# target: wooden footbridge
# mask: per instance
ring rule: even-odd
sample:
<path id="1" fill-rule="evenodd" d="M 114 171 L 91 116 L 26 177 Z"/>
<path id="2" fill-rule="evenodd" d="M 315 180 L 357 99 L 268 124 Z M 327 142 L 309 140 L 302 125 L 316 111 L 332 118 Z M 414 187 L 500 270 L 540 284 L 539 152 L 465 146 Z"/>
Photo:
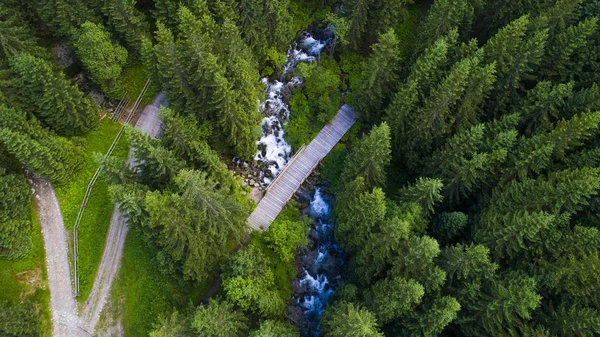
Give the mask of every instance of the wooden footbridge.
<path id="1" fill-rule="evenodd" d="M 352 109 L 347 105 L 343 105 L 333 120 L 321 130 L 308 146 L 300 148 L 284 169 L 270 185 L 267 190 L 265 195 L 248 219 L 248 225 L 254 229 L 261 231 L 266 230 L 272 222 L 282 210 L 287 202 L 324 157 L 328 154 L 335 145 L 356 121 L 356 116 Z"/>

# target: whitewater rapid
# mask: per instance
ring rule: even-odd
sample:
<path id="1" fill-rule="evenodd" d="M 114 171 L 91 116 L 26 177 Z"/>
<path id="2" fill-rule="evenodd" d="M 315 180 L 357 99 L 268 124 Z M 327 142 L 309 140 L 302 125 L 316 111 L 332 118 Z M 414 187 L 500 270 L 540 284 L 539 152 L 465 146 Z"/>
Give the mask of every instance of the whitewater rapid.
<path id="1" fill-rule="evenodd" d="M 317 186 L 313 197 L 310 203 L 309 212 L 310 216 L 315 220 L 315 225 L 312 236 L 316 241 L 316 257 L 304 266 L 304 276 L 299 280 L 299 284 L 303 291 L 302 295 L 294 299 L 297 304 L 303 308 L 304 315 L 307 320 L 302 330 L 313 336 L 319 336 L 319 322 L 321 316 L 329 302 L 334 291 L 334 287 L 339 280 L 335 270 L 339 270 L 343 261 L 340 257 L 343 253 L 340 247 L 335 241 L 333 233 L 333 226 L 329 221 L 331 209 L 331 205 L 329 199 L 326 200 L 322 194 L 321 187 Z"/>
<path id="2" fill-rule="evenodd" d="M 259 105 L 260 112 L 265 116 L 261 122 L 262 138 L 257 142 L 258 152 L 254 155 L 254 160 L 263 162 L 270 174 L 265 175 L 261 172 L 260 179 L 263 185 L 267 185 L 275 178 L 291 158 L 292 148 L 285 139 L 283 127 L 289 120 L 290 112 L 285 93 L 303 84 L 299 77 L 289 77 L 288 74 L 292 73 L 298 63 L 315 61 L 318 56 L 329 40 L 319 41 L 306 32 L 301 35 L 300 41 L 296 42 L 289 48 L 283 68 L 283 73 L 278 79 L 271 81 L 266 77 L 261 79 L 261 83 L 266 87 L 266 97 Z"/>

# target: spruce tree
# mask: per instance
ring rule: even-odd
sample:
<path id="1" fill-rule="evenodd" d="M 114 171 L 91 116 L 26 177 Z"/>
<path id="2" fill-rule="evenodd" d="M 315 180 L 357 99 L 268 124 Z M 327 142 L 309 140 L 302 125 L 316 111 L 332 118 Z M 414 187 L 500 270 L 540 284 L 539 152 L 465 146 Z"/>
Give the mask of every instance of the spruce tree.
<path id="1" fill-rule="evenodd" d="M 12 68 L 17 75 L 14 84 L 19 89 L 22 100 L 29 103 L 23 105 L 24 109 L 33 114 L 39 119 L 43 126 L 49 127 L 61 135 L 78 135 L 92 130 L 98 123 L 97 107 L 89 97 L 85 97 L 82 92 L 61 73 L 56 73 L 49 62 L 35 57 L 29 54 L 18 54 L 12 60 Z"/>
<path id="2" fill-rule="evenodd" d="M 104 2 L 103 11 L 108 20 L 108 24 L 120 37 L 126 44 L 133 55 L 139 56 L 142 46 L 142 39 L 149 34 L 149 26 L 144 14 L 135 7 L 136 0 L 110 0 Z"/>
<path id="3" fill-rule="evenodd" d="M 112 41 L 109 33 L 101 26 L 89 22 L 85 22 L 78 31 L 76 41 L 74 43 L 77 55 L 82 62 L 84 67 L 92 80 L 101 87 L 104 92 L 116 99 L 121 97 L 124 89 L 120 81 L 120 77 L 128 55 L 127 51 L 120 45 Z"/>
<path id="4" fill-rule="evenodd" d="M 355 106 L 362 118 L 372 123 L 375 123 L 380 120 L 382 110 L 387 106 L 391 95 L 394 90 L 393 86 L 397 79 L 397 72 L 399 67 L 400 55 L 398 49 L 399 42 L 392 28 L 379 37 L 379 42 L 372 47 L 373 51 L 370 56 L 364 67 L 361 75 L 361 79 L 354 98 Z"/>
<path id="5" fill-rule="evenodd" d="M 0 258 L 12 260 L 16 260 L 24 258 L 29 252 L 32 246 L 31 237 L 32 224 L 30 218 L 30 212 L 31 200 L 29 187 L 23 175 L 17 174 L 7 174 L 5 169 L 0 169 Z"/>
<path id="6" fill-rule="evenodd" d="M 226 301 L 219 301 L 212 299 L 206 305 L 202 305 L 197 308 L 193 316 L 191 325 L 199 336 L 234 337 L 244 335 L 248 332 L 247 319 L 243 313 L 235 309 L 232 304 Z"/>
<path id="7" fill-rule="evenodd" d="M 6 151 L 24 166 L 35 174 L 59 184 L 67 182 L 81 167 L 83 161 L 83 157 L 80 149 L 74 146 L 72 142 L 62 137 L 57 136 L 40 125 L 35 119 L 27 119 L 26 114 L 14 109 L 0 105 L 0 128 L 2 134 L 0 143 Z"/>
<path id="8" fill-rule="evenodd" d="M 536 79 L 532 72 L 542 61 L 548 36 L 548 29 L 533 29 L 529 16 L 525 15 L 515 20 L 500 30 L 491 38 L 486 43 L 484 47 L 485 55 L 485 59 L 489 62 L 495 62 L 497 73 L 497 81 L 493 95 L 496 99 L 488 101 L 493 111 L 500 111 L 515 99 L 518 90 L 522 89 L 522 81 Z"/>
<path id="9" fill-rule="evenodd" d="M 84 1 L 80 0 L 61 0 L 45 1 L 41 4 L 32 0 L 26 0 L 28 7 L 35 11 L 43 23 L 50 31 L 53 36 L 60 38 L 70 38 L 77 28 L 87 21 L 98 22 L 99 18 L 94 17 L 93 12 L 89 9 Z"/>
<path id="10" fill-rule="evenodd" d="M 384 335 L 379 331 L 377 319 L 374 314 L 358 305 L 351 303 L 342 302 L 328 307 L 323 315 L 322 322 L 322 329 L 325 336 L 330 337 L 383 337 Z"/>
<path id="11" fill-rule="evenodd" d="M 391 153 L 390 144 L 390 130 L 385 122 L 378 126 L 374 126 L 369 135 L 360 140 L 349 156 L 347 157 L 342 177 L 343 181 L 350 181 L 359 177 L 363 178 L 367 188 L 380 187 L 385 185 L 386 181 L 385 171 L 390 162 Z"/>

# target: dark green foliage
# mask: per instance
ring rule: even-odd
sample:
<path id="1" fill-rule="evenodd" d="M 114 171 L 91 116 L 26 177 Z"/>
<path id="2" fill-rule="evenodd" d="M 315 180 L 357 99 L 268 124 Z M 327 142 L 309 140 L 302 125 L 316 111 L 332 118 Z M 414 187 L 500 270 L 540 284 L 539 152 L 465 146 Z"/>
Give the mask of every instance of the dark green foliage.
<path id="1" fill-rule="evenodd" d="M 363 179 L 368 189 L 385 186 L 386 180 L 385 172 L 390 162 L 390 130 L 387 124 L 384 123 L 379 126 L 373 127 L 369 135 L 360 140 L 347 158 L 342 176 L 343 181 L 351 181 L 359 177 Z"/>
<path id="2" fill-rule="evenodd" d="M 41 335 L 40 326 L 38 315 L 35 310 L 33 305 L 30 303 L 23 304 L 6 302 L 2 301 L 0 304 L 0 335 L 8 337 L 32 337 Z"/>
<path id="3" fill-rule="evenodd" d="M 299 337 L 300 335 L 294 326 L 289 323 L 270 320 L 265 320 L 260 323 L 260 328 L 250 333 L 248 337 Z"/>
<path id="4" fill-rule="evenodd" d="M 111 41 L 111 36 L 103 27 L 86 21 L 77 32 L 74 44 L 78 58 L 80 59 L 91 80 L 100 86 L 102 91 L 117 99 L 123 96 L 123 88 L 120 79 L 121 74 L 128 55 L 126 50 L 118 44 Z"/>
<path id="5" fill-rule="evenodd" d="M 442 242 L 450 242 L 464 234 L 468 221 L 468 216 L 461 212 L 447 212 L 445 213 L 440 213 L 435 219 L 432 225 L 432 230 L 434 234 L 435 238 Z"/>
<path id="6" fill-rule="evenodd" d="M 126 44 L 130 51 L 136 55 L 140 54 L 142 46 L 142 40 L 149 35 L 149 26 L 144 13 L 140 12 L 135 6 L 136 0 L 111 0 L 104 2 L 103 11 L 108 20 L 108 24 L 119 36 Z"/>
<path id="7" fill-rule="evenodd" d="M 65 138 L 57 136 L 42 127 L 33 119 L 27 120 L 25 114 L 5 106 L 0 106 L 0 143 L 6 152 L 34 174 L 48 179 L 57 184 L 64 184 L 71 178 L 73 173 L 80 169 L 83 159 L 79 149 L 70 141 Z"/>
<path id="8" fill-rule="evenodd" d="M 62 74 L 54 71 L 50 62 L 33 56 L 29 54 L 18 54 L 11 60 L 12 68 L 16 74 L 15 85 L 19 92 L 22 101 L 28 102 L 22 106 L 27 111 L 35 115 L 45 127 L 49 127 L 61 135 L 75 135 L 85 133 L 96 127 L 98 123 L 97 107 L 89 98 L 84 96 L 82 92 Z"/>
<path id="9" fill-rule="evenodd" d="M 379 42 L 372 47 L 373 51 L 367 60 L 361 75 L 362 80 L 359 84 L 354 97 L 355 107 L 363 119 L 374 122 L 380 119 L 383 108 L 388 105 L 387 101 L 395 90 L 393 86 L 397 79 L 396 73 L 399 69 L 400 55 L 398 50 L 399 42 L 393 29 L 391 29 L 379 37 Z"/>
<path id="10" fill-rule="evenodd" d="M 157 23 L 156 44 L 152 47 L 149 41 L 143 42 L 142 55 L 154 78 L 165 90 L 168 98 L 174 109 L 186 115 L 194 115 L 201 125 L 213 125 L 215 131 L 209 141 L 216 150 L 239 157 L 246 158 L 255 153 L 256 147 L 255 143 L 260 119 L 257 100 L 260 94 L 257 71 L 250 51 L 244 43 L 236 26 L 228 19 L 219 26 L 210 15 L 198 15 L 186 7 L 181 7 L 177 12 L 179 33 L 176 38 L 171 30 L 160 22 Z M 221 45 L 211 39 L 216 35 L 225 42 Z M 190 7 L 196 9 L 200 7 Z"/>
<path id="11" fill-rule="evenodd" d="M 297 66 L 297 71 L 300 75 L 305 80 L 305 84 L 302 90 L 312 114 L 318 125 L 324 125 L 333 119 L 339 108 L 341 99 L 339 89 L 340 83 L 340 71 L 336 63 L 331 59 L 324 59 L 321 67 L 311 63 L 302 63 Z"/>
<path id="12" fill-rule="evenodd" d="M 226 293 L 226 298 L 244 310 L 258 314 L 262 317 L 269 318 L 279 318 L 284 313 L 287 300 L 281 297 L 276 286 L 274 270 L 270 266 L 269 261 L 262 251 L 258 247 L 250 246 L 240 250 L 233 256 L 228 269 L 223 276 L 223 287 Z"/>
<path id="13" fill-rule="evenodd" d="M 299 247 L 305 247 L 308 243 L 307 233 L 309 229 L 306 223 L 299 221 L 293 221 L 286 219 L 282 219 L 274 222 L 264 234 L 264 240 L 270 248 L 274 250 L 282 262 L 291 262 L 294 260 L 296 251 Z"/>
<path id="14" fill-rule="evenodd" d="M 246 213 L 243 207 L 229 192 L 216 187 L 216 183 L 206 178 L 206 174 L 199 171 L 187 170 L 181 170 L 173 180 L 177 188 L 177 193 L 166 191 L 161 192 L 157 191 L 151 192 L 146 195 L 145 202 L 149 216 L 148 225 L 156 234 L 156 239 L 158 244 L 169 259 L 173 261 L 176 267 L 181 268 L 185 277 L 194 280 L 203 280 L 214 272 L 223 260 L 228 252 L 227 247 L 240 239 L 244 229 L 244 217 Z"/>
<path id="15" fill-rule="evenodd" d="M 183 315 L 176 311 L 174 311 L 171 315 L 167 317 L 161 316 L 158 322 L 153 325 L 154 329 L 149 335 L 151 337 L 189 337 L 193 336 L 190 326 L 189 320 Z"/>
<path id="16" fill-rule="evenodd" d="M 3 6 L 0 10 L 0 70 L 5 70 L 8 66 L 8 60 L 17 54 L 26 52 L 38 56 L 42 56 L 46 53 L 37 43 L 32 31 L 27 25 L 22 15 L 17 11 L 7 6 Z"/>
<path id="17" fill-rule="evenodd" d="M 60 38 L 69 38 L 81 24 L 87 21 L 97 22 L 98 20 L 83 0 L 59 0 L 45 1 L 41 3 L 31 0 L 24 1 L 28 7 L 37 14 L 41 21 L 50 31 L 53 36 Z"/>
<path id="18" fill-rule="evenodd" d="M 322 329 L 325 337 L 379 337 L 383 336 L 379 329 L 375 315 L 362 307 L 352 303 L 342 302 L 331 306 L 327 310 L 323 315 L 322 322 Z"/>
<path id="19" fill-rule="evenodd" d="M 219 301 L 211 299 L 207 305 L 202 305 L 197 308 L 193 316 L 191 324 L 193 328 L 196 332 L 198 337 L 235 337 L 243 335 L 248 331 L 247 319 L 242 312 L 235 309 L 232 304 L 226 301 Z"/>
<path id="20" fill-rule="evenodd" d="M 12 260 L 22 259 L 28 254 L 32 247 L 31 236 L 32 224 L 30 218 L 30 214 L 31 200 L 29 187 L 25 179 L 22 175 L 12 174 L 6 174 L 5 169 L 0 169 L 0 258 Z"/>

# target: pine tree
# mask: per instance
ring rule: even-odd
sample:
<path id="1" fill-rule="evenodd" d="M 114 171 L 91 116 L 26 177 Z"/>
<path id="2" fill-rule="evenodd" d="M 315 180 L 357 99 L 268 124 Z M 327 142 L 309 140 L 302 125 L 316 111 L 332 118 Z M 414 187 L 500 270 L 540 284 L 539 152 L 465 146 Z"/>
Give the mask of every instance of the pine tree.
<path id="1" fill-rule="evenodd" d="M 371 312 L 357 304 L 343 302 L 337 303 L 327 308 L 322 319 L 322 329 L 325 337 L 382 337 L 385 335 L 379 331 L 377 320 Z"/>
<path id="2" fill-rule="evenodd" d="M 391 151 L 390 148 L 390 130 L 385 122 L 380 125 L 372 128 L 370 134 L 362 139 L 346 160 L 345 167 L 342 176 L 343 181 L 352 181 L 358 177 L 362 177 L 368 189 L 384 186 L 386 181 L 385 171 L 390 162 Z"/>
<path id="3" fill-rule="evenodd" d="M 169 26 L 169 28 L 175 28 L 178 22 L 177 12 L 179 8 L 179 2 L 172 0 L 154 0 L 154 7 L 151 11 L 156 21 L 158 27 L 158 23 Z"/>
<path id="4" fill-rule="evenodd" d="M 104 92 L 115 98 L 121 97 L 123 93 L 122 83 L 120 83 L 120 77 L 128 55 L 127 50 L 118 44 L 111 41 L 110 34 L 101 26 L 96 25 L 90 22 L 85 22 L 81 27 L 77 35 L 77 39 L 74 43 L 77 55 L 82 62 L 90 77 L 93 81 L 101 87 Z"/>
<path id="5" fill-rule="evenodd" d="M 25 135 L 6 129 L 0 129 L 0 141 L 9 153 L 16 157 L 24 166 L 38 176 L 49 179 L 53 182 L 60 184 L 68 182 L 72 177 L 73 172 L 79 170 L 81 165 L 82 160 L 79 153 L 70 142 L 63 138 L 57 137 L 49 137 L 38 141 Z"/>
<path id="6" fill-rule="evenodd" d="M 446 35 L 453 29 L 460 28 L 467 29 L 473 21 L 474 15 L 474 9 L 471 3 L 467 0 L 436 0 L 428 11 L 426 16 L 423 20 L 420 30 L 420 46 L 425 47 L 442 36 Z"/>
<path id="7" fill-rule="evenodd" d="M 248 318 L 242 313 L 235 309 L 232 304 L 226 301 L 220 302 L 211 298 L 208 304 L 199 306 L 193 316 L 192 322 L 192 326 L 200 336 L 229 337 L 235 337 L 245 335 L 248 330 L 247 324 Z"/>
<path id="8" fill-rule="evenodd" d="M 487 42 L 484 47 L 485 57 L 488 62 L 495 62 L 497 73 L 497 82 L 493 95 L 496 99 L 488 103 L 493 105 L 493 111 L 500 111 L 515 99 L 516 91 L 522 88 L 522 81 L 534 79 L 533 70 L 541 63 L 545 48 L 548 33 L 547 29 L 543 29 L 535 30 L 531 29 L 530 17 L 525 15 L 515 20 L 500 30 L 491 38 Z"/>
<path id="9" fill-rule="evenodd" d="M 156 231 L 158 243 L 163 249 L 183 270 L 184 275 L 188 278 L 196 280 L 205 280 L 219 266 L 226 254 L 228 245 L 240 239 L 244 229 L 243 218 L 245 211 L 241 203 L 226 191 L 217 188 L 215 183 L 207 179 L 205 174 L 198 171 L 181 170 L 174 180 L 177 187 L 178 193 L 155 191 L 147 194 L 145 201 L 149 215 L 148 226 Z"/>
<path id="10" fill-rule="evenodd" d="M 133 55 L 139 56 L 142 46 L 142 39 L 149 34 L 149 26 L 144 14 L 135 7 L 136 0 L 110 0 L 104 2 L 103 11 L 108 20 L 108 24 L 120 37 L 126 44 Z"/>
<path id="11" fill-rule="evenodd" d="M 72 142 L 62 137 L 57 136 L 41 126 L 35 119 L 27 119 L 25 114 L 15 109 L 0 105 L 0 131 L 2 135 L 0 143 L 6 151 L 30 171 L 39 176 L 50 179 L 54 183 L 60 184 L 66 182 L 81 168 L 83 157 L 80 149 L 74 146 Z"/>
<path id="12" fill-rule="evenodd" d="M 45 1 L 41 4 L 32 0 L 26 0 L 31 10 L 35 11 L 43 23 L 50 31 L 53 36 L 61 38 L 69 38 L 85 21 L 98 22 L 98 18 L 94 17 L 92 12 L 82 0 L 57 0 Z"/>
<path id="13" fill-rule="evenodd" d="M 415 62 L 412 66 L 406 83 L 402 84 L 397 92 L 392 99 L 386 111 L 386 120 L 390 126 L 392 132 L 393 146 L 396 149 L 403 148 L 409 130 L 414 127 L 413 125 L 417 111 L 421 101 L 429 95 L 429 89 L 434 83 L 438 83 L 441 79 L 440 69 L 444 67 L 447 62 L 448 54 L 448 50 L 453 41 L 454 36 L 440 37 L 431 47 L 427 48 L 424 52 Z"/>
<path id="14" fill-rule="evenodd" d="M 150 337 L 165 337 L 182 336 L 186 336 L 191 335 L 191 331 L 190 324 L 187 318 L 175 310 L 170 316 L 166 317 L 159 317 L 159 321 L 153 324 L 153 330 L 149 334 Z"/>
<path id="15" fill-rule="evenodd" d="M 289 323 L 285 322 L 281 322 L 273 320 L 265 320 L 261 321 L 259 329 L 254 331 L 249 334 L 249 337 L 300 337 L 299 333 L 294 326 Z"/>
<path id="16" fill-rule="evenodd" d="M 527 98 L 523 103 L 521 109 L 526 124 L 527 130 L 530 134 L 536 131 L 540 132 L 550 129 L 554 122 L 559 119 L 566 103 L 573 94 L 574 83 L 572 82 L 565 84 L 558 84 L 553 86 L 551 82 L 543 81 L 538 83 L 535 87 L 527 92 Z"/>
<path id="17" fill-rule="evenodd" d="M 453 111 L 460 102 L 468 85 L 473 72 L 478 66 L 481 61 L 481 55 L 476 55 L 457 62 L 443 80 L 431 90 L 429 97 L 423 102 L 423 106 L 416 115 L 412 128 L 407 131 L 405 148 L 407 148 L 408 163 L 409 167 L 416 168 L 422 164 L 417 158 L 432 152 L 434 144 L 447 137 L 455 123 Z"/>
<path id="18" fill-rule="evenodd" d="M 30 28 L 25 24 L 26 22 L 20 13 L 8 7 L 3 6 L 0 10 L 0 70 L 6 69 L 9 65 L 8 60 L 19 53 L 29 53 L 42 58 L 46 53 L 38 44 Z"/>
<path id="19" fill-rule="evenodd" d="M 394 90 L 393 86 L 397 79 L 396 73 L 399 69 L 400 54 L 398 50 L 399 42 L 392 28 L 385 33 L 381 35 L 377 44 L 373 45 L 373 51 L 369 57 L 363 69 L 359 86 L 356 90 L 354 101 L 357 109 L 363 119 L 367 120 L 374 123 L 379 121 L 381 112 L 388 104 L 391 95 Z"/>
<path id="20" fill-rule="evenodd" d="M 421 176 L 415 183 L 402 188 L 399 192 L 401 200 L 405 202 L 413 202 L 419 204 L 425 214 L 433 214 L 435 204 L 440 202 L 444 199 L 440 193 L 442 189 L 443 185 L 442 181 L 438 179 L 422 178 Z"/>
<path id="21" fill-rule="evenodd" d="M 6 174 L 5 169 L 0 169 L 0 258 L 12 260 L 22 259 L 28 254 L 32 247 L 31 236 L 32 224 L 30 218 L 30 212 L 31 200 L 29 191 L 29 187 L 25 179 L 22 175 L 12 174 Z"/>
<path id="22" fill-rule="evenodd" d="M 152 138 L 148 135 L 132 128 L 128 128 L 127 133 L 133 152 L 135 160 L 134 163 L 135 170 L 140 173 L 140 182 L 154 189 L 163 188 L 169 184 L 177 174 L 184 166 L 183 162 L 173 154 L 173 152 L 161 146 L 159 140 Z"/>
<path id="23" fill-rule="evenodd" d="M 401 318 L 412 310 L 416 305 L 420 303 L 424 294 L 424 287 L 413 279 L 407 280 L 401 277 L 397 277 L 391 279 L 387 278 L 376 283 L 369 290 L 365 292 L 365 301 L 367 306 L 376 316 L 381 323 L 385 324 L 397 319 Z"/>
<path id="24" fill-rule="evenodd" d="M 438 336 L 443 331 L 446 326 L 457 318 L 457 314 L 460 310 L 461 306 L 455 298 L 449 296 L 445 296 L 434 299 L 433 304 L 426 309 L 425 313 L 421 314 L 415 313 L 409 322 L 406 323 L 407 329 L 414 336 Z"/>
<path id="25" fill-rule="evenodd" d="M 17 75 L 15 85 L 20 91 L 23 100 L 30 104 L 22 105 L 38 118 L 43 125 L 51 128 L 61 135 L 77 135 L 87 132 L 96 127 L 98 122 L 97 115 L 97 107 L 88 97 L 84 97 L 80 90 L 61 74 L 55 74 L 49 62 L 27 54 L 18 54 L 12 61 L 12 68 Z"/>
<path id="26" fill-rule="evenodd" d="M 545 73 L 561 82 L 578 79 L 579 76 L 583 71 L 582 67 L 586 64 L 582 56 L 586 54 L 586 49 L 593 35 L 597 32 L 598 18 L 592 18 L 581 22 L 576 25 L 570 26 L 556 36 L 545 58 Z"/>
<path id="27" fill-rule="evenodd" d="M 349 10 L 349 19 L 350 23 L 349 36 L 349 41 L 352 48 L 357 49 L 362 45 L 363 37 L 367 31 L 368 19 L 369 8 L 372 2 L 371 0 L 352 0 L 348 2 Z"/>

